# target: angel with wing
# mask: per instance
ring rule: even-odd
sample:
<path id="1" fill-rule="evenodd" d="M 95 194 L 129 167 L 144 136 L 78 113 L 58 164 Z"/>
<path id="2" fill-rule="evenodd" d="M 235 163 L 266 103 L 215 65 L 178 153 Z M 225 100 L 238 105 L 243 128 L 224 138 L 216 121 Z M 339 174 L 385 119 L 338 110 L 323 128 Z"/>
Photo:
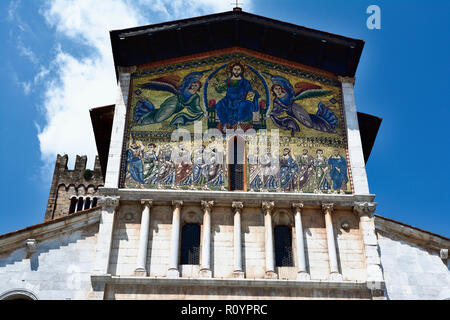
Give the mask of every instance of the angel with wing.
<path id="1" fill-rule="evenodd" d="M 170 126 L 175 127 L 189 125 L 200 119 L 208 113 L 201 107 L 200 95 L 198 93 L 202 85 L 200 81 L 203 75 L 210 70 L 192 72 L 185 76 L 178 87 L 179 80 L 179 76 L 168 76 L 154 79 L 137 87 L 144 89 L 170 92 L 174 95 L 169 97 L 157 109 L 149 99 L 144 98 L 139 100 L 134 108 L 133 117 L 137 125 L 144 125 L 160 123 L 175 115 L 170 122 Z M 185 109 L 188 112 L 180 112 Z"/>
<path id="2" fill-rule="evenodd" d="M 297 102 L 304 99 L 329 95 L 331 92 L 319 86 L 306 82 L 297 82 L 295 85 L 296 92 L 290 81 L 281 76 L 264 73 L 264 75 L 269 77 L 273 84 L 270 91 L 274 94 L 273 107 L 269 116 L 275 124 L 282 129 L 291 131 L 292 137 L 296 132 L 300 132 L 300 127 L 297 121 L 306 127 L 320 131 L 334 133 L 339 122 L 337 116 L 322 103 L 319 103 L 316 114 L 310 114 Z M 283 116 L 284 112 L 288 116 Z"/>

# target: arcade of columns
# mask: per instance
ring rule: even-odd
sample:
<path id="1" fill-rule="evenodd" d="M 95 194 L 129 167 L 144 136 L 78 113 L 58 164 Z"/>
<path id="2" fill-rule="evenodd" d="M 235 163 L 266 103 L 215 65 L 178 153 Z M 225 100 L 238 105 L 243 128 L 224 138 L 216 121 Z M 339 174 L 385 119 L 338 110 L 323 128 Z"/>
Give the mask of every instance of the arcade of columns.
<path id="1" fill-rule="evenodd" d="M 211 215 L 213 211 L 214 201 L 201 201 L 203 212 L 203 229 L 201 243 L 200 277 L 207 278 L 212 278 L 211 261 Z M 184 201 L 172 200 L 173 211 L 168 270 L 167 278 L 179 278 L 179 251 L 181 220 L 181 209 Z M 265 256 L 266 278 L 278 278 L 275 270 L 273 224 L 274 201 L 263 201 L 261 206 L 264 217 L 265 237 Z M 291 203 L 295 227 L 297 280 L 309 280 L 310 276 L 307 270 L 305 255 L 302 219 L 303 202 Z M 328 250 L 330 273 L 330 280 L 338 281 L 342 280 L 342 275 L 339 270 L 335 237 L 333 227 L 333 203 L 322 203 L 321 210 L 324 217 Z M 150 214 L 153 200 L 140 200 L 143 207 L 141 219 L 140 234 L 136 273 L 138 275 L 146 276 L 147 250 L 149 240 Z M 233 278 L 244 278 L 241 247 L 242 247 L 241 222 L 241 217 L 244 206 L 242 202 L 235 201 L 231 204 L 234 214 L 234 267 Z M 353 209 L 360 217 L 360 222 L 372 217 L 376 204 L 355 202 Z M 362 233 L 367 233 L 363 226 Z"/>

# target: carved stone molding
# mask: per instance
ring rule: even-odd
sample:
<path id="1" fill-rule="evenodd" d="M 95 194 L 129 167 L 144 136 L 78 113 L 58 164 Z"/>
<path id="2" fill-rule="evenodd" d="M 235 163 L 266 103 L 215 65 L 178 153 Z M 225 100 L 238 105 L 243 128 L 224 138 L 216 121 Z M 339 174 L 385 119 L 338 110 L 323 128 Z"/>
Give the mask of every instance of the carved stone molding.
<path id="1" fill-rule="evenodd" d="M 232 206 L 234 213 L 239 212 L 240 214 L 243 208 L 243 202 L 240 202 L 236 201 L 232 203 Z"/>
<path id="2" fill-rule="evenodd" d="M 123 67 L 125 66 L 118 66 L 117 69 L 118 73 L 131 73 L 129 74 L 136 72 L 137 68 L 137 66 Z"/>
<path id="3" fill-rule="evenodd" d="M 145 206 L 149 206 L 151 208 L 153 205 L 153 200 L 151 199 L 142 199 L 141 202 L 142 205 Z"/>
<path id="4" fill-rule="evenodd" d="M 330 215 L 333 211 L 334 204 L 332 203 L 322 203 L 322 213 L 325 214 L 330 213 Z"/>
<path id="5" fill-rule="evenodd" d="M 119 205 L 120 201 L 120 197 L 118 196 L 105 196 L 107 197 L 100 198 L 98 202 L 102 205 L 103 208 L 109 211 L 114 211 Z"/>
<path id="6" fill-rule="evenodd" d="M 202 205 L 203 210 L 211 210 L 214 205 L 214 201 L 206 201 L 202 200 L 201 203 L 201 207 Z"/>
<path id="7" fill-rule="evenodd" d="M 353 85 L 354 87 L 355 82 L 355 78 L 353 77 L 345 77 L 339 76 L 338 79 L 341 83 L 349 83 Z"/>
<path id="8" fill-rule="evenodd" d="M 174 200 L 171 202 L 173 203 L 171 204 L 177 208 L 181 208 L 183 205 L 183 201 L 179 200 Z"/>
<path id="9" fill-rule="evenodd" d="M 198 212 L 194 211 L 189 211 L 187 212 L 183 212 L 182 215 L 181 222 L 182 220 L 182 225 L 189 224 L 197 224 L 201 225 L 203 222 L 202 214 Z"/>
<path id="10" fill-rule="evenodd" d="M 263 201 L 262 204 L 262 208 L 264 212 L 265 213 L 269 213 L 271 214 L 273 209 L 275 205 L 274 206 L 274 201 Z"/>
<path id="11" fill-rule="evenodd" d="M 377 205 L 377 203 L 373 202 L 355 202 L 354 205 L 353 209 L 360 217 L 365 215 L 371 218 L 372 217 Z"/>
<path id="12" fill-rule="evenodd" d="M 294 211 L 301 211 L 303 209 L 304 205 L 304 204 L 300 202 L 301 203 L 292 203 L 292 208 L 296 210 Z"/>
<path id="13" fill-rule="evenodd" d="M 292 226 L 294 225 L 294 221 L 293 217 L 291 213 L 285 210 L 277 210 L 273 215 L 273 221 L 275 226 Z"/>

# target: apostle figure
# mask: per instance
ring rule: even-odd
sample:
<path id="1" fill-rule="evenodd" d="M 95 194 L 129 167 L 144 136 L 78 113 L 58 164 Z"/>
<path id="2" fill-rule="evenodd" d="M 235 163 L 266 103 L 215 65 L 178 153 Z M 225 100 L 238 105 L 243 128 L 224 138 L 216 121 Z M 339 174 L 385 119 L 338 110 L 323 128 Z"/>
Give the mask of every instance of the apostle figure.
<path id="1" fill-rule="evenodd" d="M 333 186 L 333 190 L 335 191 L 342 190 L 340 191 L 346 190 L 346 185 L 348 181 L 347 170 L 347 164 L 346 159 L 339 154 L 339 150 L 335 149 L 333 155 L 329 157 L 328 163 L 331 167 L 330 176 L 332 180 Z"/>
<path id="2" fill-rule="evenodd" d="M 125 166 L 127 172 L 129 172 L 133 180 L 134 180 L 140 184 L 145 184 L 143 173 L 142 152 L 144 148 L 141 142 L 139 141 L 136 142 L 132 141 L 130 147 L 126 153 L 126 162 Z"/>
<path id="3" fill-rule="evenodd" d="M 286 191 L 293 191 L 297 189 L 298 179 L 298 172 L 299 168 L 297 163 L 291 154 L 291 150 L 288 148 L 284 148 L 283 154 L 280 158 L 280 180 L 281 188 Z"/>
<path id="4" fill-rule="evenodd" d="M 233 63 L 227 68 L 230 75 L 222 84 L 214 85 L 215 89 L 219 94 L 226 92 L 225 97 L 218 102 L 216 106 L 217 114 L 224 128 L 228 126 L 232 127 L 236 123 L 252 120 L 253 116 L 253 112 L 259 111 L 258 100 L 260 96 L 258 92 L 252 89 L 252 85 L 248 80 L 244 78 L 244 66 L 238 62 Z"/>
<path id="5" fill-rule="evenodd" d="M 279 167 L 279 163 L 276 158 L 272 156 L 270 152 L 264 152 L 260 158 L 260 163 L 262 167 L 263 175 L 263 190 L 269 190 L 278 189 L 279 185 L 278 181 Z"/>
<path id="6" fill-rule="evenodd" d="M 299 189 L 305 192 L 314 192 L 314 181 L 313 177 L 314 173 L 313 158 L 312 156 L 308 154 L 308 150 L 304 149 L 302 154 L 299 159 L 300 168 L 299 169 Z"/>
<path id="7" fill-rule="evenodd" d="M 327 160 L 323 155 L 323 150 L 319 148 L 316 152 L 316 158 L 314 158 L 313 163 L 315 170 L 316 185 L 317 191 L 326 191 L 331 190 L 330 178 L 329 171 L 329 166 Z"/>
<path id="8" fill-rule="evenodd" d="M 171 149 L 169 145 L 165 145 L 159 155 L 159 161 L 158 180 L 157 178 L 158 183 L 158 187 L 162 187 L 162 185 L 170 185 L 175 186 L 175 174 L 176 176 L 175 164 L 171 160 Z"/>

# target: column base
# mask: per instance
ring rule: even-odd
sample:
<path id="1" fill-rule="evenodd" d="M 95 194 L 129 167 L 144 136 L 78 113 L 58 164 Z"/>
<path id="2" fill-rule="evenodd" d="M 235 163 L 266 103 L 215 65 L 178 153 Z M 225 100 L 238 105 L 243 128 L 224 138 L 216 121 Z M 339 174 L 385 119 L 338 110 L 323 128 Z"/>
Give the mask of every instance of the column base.
<path id="1" fill-rule="evenodd" d="M 134 275 L 139 276 L 147 276 L 147 271 L 143 268 L 138 268 L 134 271 Z"/>
<path id="2" fill-rule="evenodd" d="M 233 278 L 242 279 L 246 278 L 245 277 L 245 273 L 242 271 L 234 271 L 232 274 Z"/>
<path id="3" fill-rule="evenodd" d="M 264 278 L 267 279 L 278 279 L 278 274 L 272 271 L 268 271 L 267 273 L 266 271 Z"/>
<path id="4" fill-rule="evenodd" d="M 177 269 L 169 269 L 167 273 L 167 278 L 179 278 L 180 276 L 179 270 Z"/>
<path id="5" fill-rule="evenodd" d="M 311 278 L 309 273 L 302 271 L 304 272 L 301 272 L 297 273 L 297 280 L 303 281 L 304 280 L 310 280 Z"/>
<path id="6" fill-rule="evenodd" d="M 199 273 L 201 279 L 202 278 L 212 278 L 212 271 L 209 269 L 201 269 Z"/>
<path id="7" fill-rule="evenodd" d="M 343 275 L 337 272 L 333 272 L 335 273 L 331 273 L 330 276 L 330 280 L 335 281 L 341 281 L 343 280 L 342 276 Z"/>

